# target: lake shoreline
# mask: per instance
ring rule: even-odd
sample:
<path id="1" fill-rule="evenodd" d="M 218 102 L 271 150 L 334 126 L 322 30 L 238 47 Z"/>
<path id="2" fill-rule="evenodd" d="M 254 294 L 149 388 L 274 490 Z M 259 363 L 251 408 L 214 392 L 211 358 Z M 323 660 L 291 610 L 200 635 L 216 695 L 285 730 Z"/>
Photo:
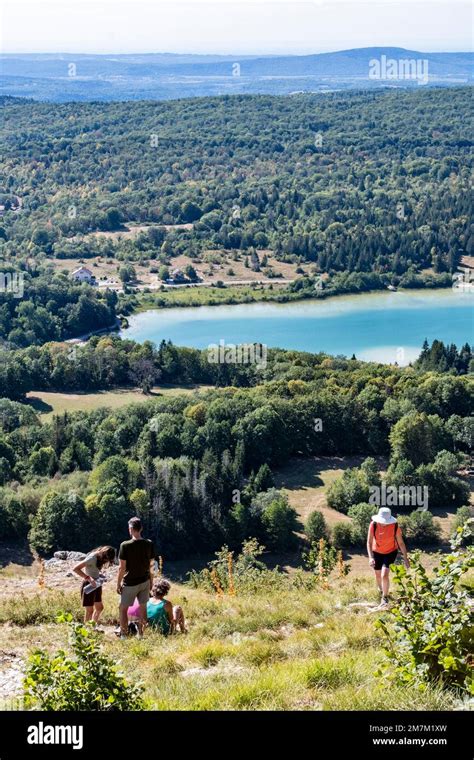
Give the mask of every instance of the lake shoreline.
<path id="1" fill-rule="evenodd" d="M 142 342 L 147 340 L 157 344 L 163 340 L 170 341 L 176 345 L 201 349 L 223 341 L 228 344 L 260 343 L 270 348 L 350 356 L 354 354 L 361 360 L 406 365 L 418 355 L 425 339 L 431 340 L 437 339 L 460 346 L 472 341 L 473 291 L 463 292 L 445 288 L 424 289 L 380 290 L 354 294 L 341 294 L 336 298 L 309 298 L 283 302 L 263 301 L 244 304 L 221 304 L 199 308 L 193 306 L 162 309 L 149 309 L 130 316 L 128 329 L 120 331 L 121 338 Z"/>
<path id="2" fill-rule="evenodd" d="M 142 291 L 138 294 L 138 298 L 132 303 L 130 311 L 126 313 L 127 317 L 148 311 L 165 309 L 206 307 L 226 305 L 235 305 L 259 303 L 277 303 L 284 304 L 308 300 L 325 301 L 352 295 L 362 296 L 372 293 L 394 292 L 407 293 L 420 290 L 447 290 L 452 289 L 452 284 L 433 284 L 420 282 L 414 287 L 399 287 L 393 290 L 387 286 L 367 288 L 363 290 L 351 289 L 312 291 L 305 289 L 290 291 L 284 287 L 280 289 L 276 286 L 285 284 L 277 281 L 269 285 L 256 282 L 255 285 L 244 285 L 208 286 L 204 288 L 198 285 L 189 285 L 179 291 L 171 289 L 161 292 L 156 290 L 153 294 Z M 189 292 L 206 291 L 207 298 L 193 300 L 193 295 L 186 296 Z M 149 295 L 154 296 L 149 300 L 145 297 Z M 215 295 L 216 301 L 211 300 Z M 180 294 L 184 294 L 179 301 Z M 137 294 L 131 294 L 133 298 Z"/>

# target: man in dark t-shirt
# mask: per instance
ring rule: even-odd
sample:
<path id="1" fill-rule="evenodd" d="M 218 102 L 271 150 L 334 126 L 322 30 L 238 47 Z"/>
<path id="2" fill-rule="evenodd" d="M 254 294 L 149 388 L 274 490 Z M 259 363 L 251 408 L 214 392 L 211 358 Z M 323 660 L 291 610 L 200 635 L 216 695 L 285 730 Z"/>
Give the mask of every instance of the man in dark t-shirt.
<path id="1" fill-rule="evenodd" d="M 128 524 L 130 540 L 124 541 L 120 546 L 119 554 L 120 566 L 117 581 L 117 591 L 121 597 L 119 610 L 120 616 L 121 638 L 126 637 L 128 632 L 128 618 L 127 613 L 128 609 L 137 598 L 140 606 L 139 636 L 141 637 L 146 620 L 146 606 L 148 601 L 153 580 L 153 568 L 156 557 L 155 549 L 152 541 L 142 537 L 142 525 L 139 517 L 133 517 Z"/>

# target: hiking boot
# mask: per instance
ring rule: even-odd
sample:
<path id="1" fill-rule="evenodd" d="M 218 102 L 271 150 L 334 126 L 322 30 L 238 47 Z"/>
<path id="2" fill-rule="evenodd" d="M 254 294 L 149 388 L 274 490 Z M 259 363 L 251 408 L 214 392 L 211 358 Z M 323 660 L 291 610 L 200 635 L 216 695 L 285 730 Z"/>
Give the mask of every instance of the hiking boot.
<path id="1" fill-rule="evenodd" d="M 388 606 L 389 602 L 389 600 L 388 596 L 382 596 L 381 602 L 381 606 Z"/>

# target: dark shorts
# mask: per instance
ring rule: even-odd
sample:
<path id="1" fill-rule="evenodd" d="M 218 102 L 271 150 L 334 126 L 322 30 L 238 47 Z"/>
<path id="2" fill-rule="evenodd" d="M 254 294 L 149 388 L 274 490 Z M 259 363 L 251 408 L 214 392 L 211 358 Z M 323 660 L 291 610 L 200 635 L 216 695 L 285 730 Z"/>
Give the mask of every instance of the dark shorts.
<path id="1" fill-rule="evenodd" d="M 89 593 L 84 594 L 83 590 L 89 583 L 88 581 L 84 581 L 81 588 L 82 606 L 84 607 L 88 607 L 92 606 L 96 603 L 100 603 L 102 600 L 102 586 L 99 586 L 95 589 Z"/>
<path id="2" fill-rule="evenodd" d="M 373 556 L 375 561 L 374 570 L 381 570 L 383 566 L 388 567 L 395 562 L 398 554 L 398 550 L 393 550 L 395 551 L 385 554 L 380 553 L 373 551 Z"/>

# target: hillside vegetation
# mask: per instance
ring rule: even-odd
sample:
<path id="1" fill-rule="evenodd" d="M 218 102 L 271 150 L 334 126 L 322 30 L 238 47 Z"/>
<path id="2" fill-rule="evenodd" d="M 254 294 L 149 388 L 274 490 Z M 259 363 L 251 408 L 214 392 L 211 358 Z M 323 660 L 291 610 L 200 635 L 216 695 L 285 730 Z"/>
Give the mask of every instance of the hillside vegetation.
<path id="1" fill-rule="evenodd" d="M 243 96 L 161 102 L 45 104 L 6 99 L 3 104 L 0 137 L 3 182 L 0 186 L 0 202 L 4 207 L 0 236 L 0 255 L 7 266 L 24 273 L 25 299 L 10 292 L 0 292 L 1 333 L 14 347 L 60 339 L 113 323 L 116 313 L 131 307 L 126 297 L 117 304 L 112 295 L 100 296 L 84 288 L 80 297 L 61 272 L 61 260 L 67 273 L 75 260 L 100 265 L 113 261 L 116 277 L 129 289 L 136 277 L 134 262 L 158 280 L 186 256 L 186 282 L 195 281 L 196 269 L 225 281 L 227 270 L 259 272 L 264 280 L 278 276 L 279 263 L 293 266 L 293 277 L 307 275 L 288 287 L 289 296 L 357 291 L 383 288 L 390 284 L 403 286 L 448 285 L 463 255 L 471 255 L 469 179 L 470 151 L 468 89 L 338 93 L 296 97 Z M 140 227 L 138 234 L 116 234 L 129 231 L 131 221 Z"/>
<path id="2" fill-rule="evenodd" d="M 0 537 L 28 539 L 40 553 L 65 548 L 87 548 L 90 541 L 118 545 L 128 518 L 137 513 L 143 518 L 148 533 L 169 558 L 217 549 L 226 541 L 237 548 L 245 538 L 254 537 L 276 552 L 296 547 L 297 517 L 285 494 L 274 488 L 274 474 L 293 457 L 360 455 L 365 461 L 330 487 L 331 507 L 355 517 L 350 509 L 368 504 L 370 489 L 381 482 L 374 456 L 389 458 L 386 481 L 391 486 L 411 486 L 429 489 L 429 505 L 451 511 L 469 504 L 469 485 L 464 474 L 472 444 L 473 381 L 471 375 L 416 370 L 282 350 L 271 350 L 267 367 L 261 370 L 252 365 L 208 364 L 205 352 L 162 344 L 158 349 L 106 336 L 92 339 L 71 356 L 69 347 L 53 344 L 12 353 L 0 372 L 2 394 L 14 396 L 1 402 L 0 475 L 3 487 L 0 497 Z M 116 409 L 101 408 L 60 414 L 42 423 L 22 394 L 31 388 L 80 389 L 118 385 L 131 374 L 148 390 L 157 376 L 227 385 L 194 394 L 166 395 Z M 448 355 L 464 373 L 471 359 L 469 346 Z M 426 348 L 422 362 L 448 360 L 436 346 L 434 354 Z M 339 531 L 337 543 L 342 547 L 361 541 Z M 416 507 L 401 504 L 400 513 L 409 514 Z"/>
<path id="3" fill-rule="evenodd" d="M 189 631 L 187 635 L 176 635 L 167 639 L 148 630 L 143 640 L 118 641 L 113 634 L 116 612 L 117 596 L 112 587 L 105 592 L 104 634 L 100 641 L 102 651 L 110 656 L 130 683 L 144 687 L 145 708 L 164 710 L 400 710 L 408 709 L 433 710 L 460 708 L 465 700 L 465 692 L 445 689 L 435 683 L 421 689 L 393 680 L 393 668 L 383 676 L 376 672 L 387 665 L 384 636 L 375 623 L 380 614 L 372 583 L 365 579 L 337 576 L 321 582 L 306 572 L 290 578 L 283 573 L 268 573 L 242 589 L 237 578 L 235 591 L 220 592 L 174 584 L 170 598 L 184 607 Z M 21 705 L 21 678 L 28 666 L 28 656 L 36 647 L 53 656 L 61 648 L 70 653 L 70 640 L 66 627 L 56 622 L 58 613 L 67 609 L 77 621 L 81 616 L 78 590 L 54 590 L 46 574 L 42 588 L 30 587 L 21 598 L 4 596 L 0 608 L 0 621 L 9 624 L 0 626 L 0 647 L 5 654 L 0 680 L 4 687 L 3 706 L 12 707 Z M 14 642 L 11 637 L 12 623 L 15 631 Z"/>

